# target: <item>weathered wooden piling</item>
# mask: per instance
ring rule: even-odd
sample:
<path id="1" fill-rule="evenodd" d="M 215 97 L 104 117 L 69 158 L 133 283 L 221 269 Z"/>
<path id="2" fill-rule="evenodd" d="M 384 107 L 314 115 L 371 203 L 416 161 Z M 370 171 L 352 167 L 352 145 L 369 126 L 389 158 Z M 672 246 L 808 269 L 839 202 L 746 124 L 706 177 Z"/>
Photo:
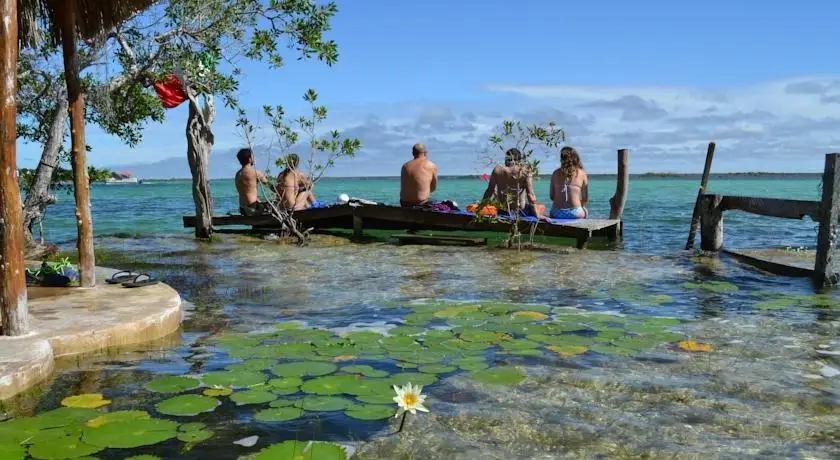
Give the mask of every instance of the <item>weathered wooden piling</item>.
<path id="1" fill-rule="evenodd" d="M 837 248 L 838 227 L 840 227 L 840 154 L 836 153 L 826 154 L 822 185 L 822 195 L 820 203 L 820 222 L 817 240 L 817 247 L 814 274 L 815 282 L 820 285 L 836 285 L 840 279 L 840 253 Z"/>
<path id="2" fill-rule="evenodd" d="M 691 249 L 694 247 L 696 235 L 696 231 L 700 223 L 700 211 L 702 195 L 704 194 L 708 181 L 715 149 L 715 142 L 709 142 L 707 150 L 704 168 L 691 220 L 688 238 L 685 248 L 687 250 Z"/>
<path id="3" fill-rule="evenodd" d="M 610 204 L 610 214 L 609 219 L 614 220 L 620 220 L 619 224 L 615 228 L 615 233 L 609 236 L 610 241 L 620 238 L 623 234 L 623 222 L 622 217 L 626 202 L 627 193 L 629 185 L 629 172 L 628 165 L 629 149 L 617 149 L 617 168 L 616 189 L 613 197 L 609 200 Z"/>

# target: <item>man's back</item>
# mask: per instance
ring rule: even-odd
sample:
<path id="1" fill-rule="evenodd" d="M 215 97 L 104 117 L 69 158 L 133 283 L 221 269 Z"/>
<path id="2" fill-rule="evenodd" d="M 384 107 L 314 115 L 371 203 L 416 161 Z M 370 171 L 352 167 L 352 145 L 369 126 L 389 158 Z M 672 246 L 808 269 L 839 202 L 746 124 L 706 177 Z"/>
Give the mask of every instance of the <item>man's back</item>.
<path id="1" fill-rule="evenodd" d="M 246 207 L 257 201 L 257 174 L 254 168 L 250 165 L 245 165 L 235 174 L 235 183 L 239 196 L 239 203 L 241 207 Z"/>
<path id="2" fill-rule="evenodd" d="M 437 169 L 435 164 L 423 156 L 409 161 L 404 164 L 401 171 L 401 181 L 400 198 L 401 204 L 408 205 L 414 205 L 423 204 L 429 200 L 431 193 L 435 191 L 437 183 Z"/>
<path id="3" fill-rule="evenodd" d="M 515 209 L 519 209 L 529 202 L 535 202 L 534 194 L 530 177 L 522 167 L 517 165 L 513 166 L 509 166 L 497 165 L 492 172 L 491 177 L 491 186 L 488 190 L 489 193 L 494 194 L 498 201 Z M 489 198 L 486 193 L 485 199 Z"/>

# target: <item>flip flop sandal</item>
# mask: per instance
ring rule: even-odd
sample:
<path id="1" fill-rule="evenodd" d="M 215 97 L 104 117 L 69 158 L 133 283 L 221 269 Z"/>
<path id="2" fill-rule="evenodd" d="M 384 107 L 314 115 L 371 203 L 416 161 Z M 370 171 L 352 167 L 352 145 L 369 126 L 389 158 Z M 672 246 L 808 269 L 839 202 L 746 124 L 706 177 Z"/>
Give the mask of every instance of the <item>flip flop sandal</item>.
<path id="1" fill-rule="evenodd" d="M 106 283 L 111 284 L 121 284 L 135 279 L 138 275 L 129 271 L 120 271 L 113 274 L 110 278 L 106 279 Z"/>
<path id="2" fill-rule="evenodd" d="M 134 288 L 141 287 L 158 284 L 160 281 L 151 277 L 147 274 L 143 273 L 135 276 L 131 282 L 126 282 L 122 283 L 122 286 L 128 288 Z M 144 276 L 147 279 L 139 279 Z"/>

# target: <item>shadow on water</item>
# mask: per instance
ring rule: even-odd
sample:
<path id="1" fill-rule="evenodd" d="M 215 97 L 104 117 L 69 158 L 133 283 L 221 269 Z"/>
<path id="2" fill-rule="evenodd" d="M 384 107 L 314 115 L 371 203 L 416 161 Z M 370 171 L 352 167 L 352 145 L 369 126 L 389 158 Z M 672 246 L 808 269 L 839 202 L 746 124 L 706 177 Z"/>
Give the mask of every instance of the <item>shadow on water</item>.
<path id="1" fill-rule="evenodd" d="M 682 319 L 674 334 L 714 346 L 713 353 L 680 353 L 673 343 L 662 343 L 647 351 L 615 356 L 594 351 L 523 353 L 492 352 L 486 359 L 495 366 L 520 366 L 528 376 L 519 386 L 479 385 L 464 372 L 447 374 L 426 389 L 432 413 L 410 418 L 400 436 L 382 436 L 395 428 L 393 419 L 362 421 L 338 412 L 306 413 L 302 418 L 278 424 L 255 421 L 256 406 L 235 406 L 227 397 L 216 411 L 185 419 L 206 423 L 215 436 L 183 452 L 184 444 L 174 441 L 131 450 L 132 455 L 149 453 L 167 458 L 233 458 L 285 439 L 324 439 L 357 445 L 359 458 L 524 458 L 559 455 L 586 458 L 678 458 L 806 456 L 830 459 L 840 442 L 840 385 L 829 369 L 840 367 L 837 304 L 831 296 L 817 296 L 805 281 L 774 278 L 727 261 L 696 257 L 692 254 L 650 255 L 617 251 L 513 251 L 490 248 L 450 248 L 388 245 L 380 241 L 359 245 L 322 235 L 307 249 L 249 237 L 226 235 L 211 243 L 197 243 L 188 234 L 163 238 L 99 238 L 96 259 L 100 265 L 148 272 L 172 285 L 190 305 L 182 332 L 161 342 L 62 360 L 54 380 L 7 409 L 22 415 L 52 409 L 67 395 L 100 392 L 113 401 L 108 410 L 143 409 L 153 413 L 162 396 L 142 390 L 144 384 L 162 374 L 203 374 L 239 362 L 213 345 L 220 333 L 273 330 L 276 324 L 294 320 L 335 331 L 385 330 L 405 323 L 411 308 L 392 308 L 418 299 L 542 304 L 553 315 L 568 311 L 619 314 L 624 318 L 672 317 Z M 260 444 L 250 449 L 231 444 L 234 440 L 258 434 Z M 361 361 L 388 372 L 400 371 L 393 362 Z M 96 455 L 102 458 L 124 458 L 125 451 L 107 450 Z M 432 321 L 422 327 L 431 329 L 447 323 Z M 516 338 L 526 350 L 531 340 Z"/>

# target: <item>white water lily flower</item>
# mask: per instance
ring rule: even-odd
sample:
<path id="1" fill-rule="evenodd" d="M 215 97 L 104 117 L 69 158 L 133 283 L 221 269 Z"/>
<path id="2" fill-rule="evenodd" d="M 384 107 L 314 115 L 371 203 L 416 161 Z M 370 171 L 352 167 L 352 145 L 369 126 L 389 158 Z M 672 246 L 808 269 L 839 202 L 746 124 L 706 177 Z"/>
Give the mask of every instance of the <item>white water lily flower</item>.
<path id="1" fill-rule="evenodd" d="M 409 383 L 403 387 L 399 387 L 395 385 L 393 387 L 397 395 L 397 396 L 392 399 L 398 404 L 399 408 L 394 418 L 398 417 L 407 411 L 416 416 L 416 411 L 429 412 L 429 411 L 423 404 L 426 396 L 421 394 L 423 386 L 413 386 Z"/>

